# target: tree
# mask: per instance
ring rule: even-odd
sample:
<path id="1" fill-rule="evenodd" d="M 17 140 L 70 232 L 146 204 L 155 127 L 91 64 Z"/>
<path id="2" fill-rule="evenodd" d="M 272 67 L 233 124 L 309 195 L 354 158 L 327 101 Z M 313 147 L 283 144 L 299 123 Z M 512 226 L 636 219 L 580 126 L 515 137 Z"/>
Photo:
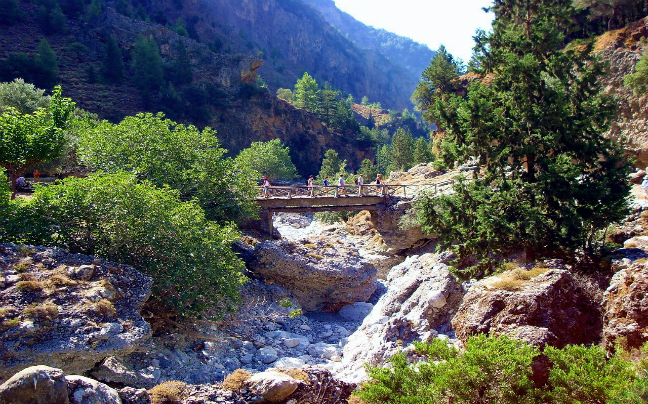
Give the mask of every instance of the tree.
<path id="1" fill-rule="evenodd" d="M 295 86 L 295 90 L 293 94 L 293 103 L 298 108 L 302 108 L 315 113 L 318 111 L 318 95 L 319 91 L 317 82 L 306 72 L 301 79 L 298 80 Z"/>
<path id="2" fill-rule="evenodd" d="M 179 39 L 178 42 L 177 56 L 174 62 L 172 67 L 173 71 L 173 79 L 172 81 L 176 84 L 186 84 L 191 82 L 193 78 L 193 75 L 190 58 L 186 48 L 183 40 Z"/>
<path id="3" fill-rule="evenodd" d="M 192 316 L 198 315 L 217 316 L 234 307 L 240 298 L 239 289 L 245 281 L 243 261 L 232 251 L 232 244 L 240 238 L 240 234 L 232 223 L 220 225 L 208 220 L 196 201 L 181 202 L 178 191 L 167 188 L 158 188 L 148 181 L 138 181 L 134 174 L 120 172 L 113 174 L 94 174 L 86 178 L 68 178 L 61 184 L 38 188 L 23 212 L 24 219 L 17 239 L 30 241 L 35 244 L 62 247 L 72 252 L 98 256 L 109 260 L 131 265 L 152 277 L 153 298 L 181 315 Z"/>
<path id="4" fill-rule="evenodd" d="M 540 255 L 575 259 L 577 249 L 592 259 L 598 232 L 626 215 L 629 187 L 626 177 L 629 170 L 619 144 L 602 137 L 614 112 L 614 106 L 609 98 L 601 94 L 598 79 L 605 71 L 592 53 L 591 45 L 581 49 L 565 50 L 561 48 L 571 23 L 572 8 L 569 0 L 547 0 L 535 1 L 510 0 L 496 3 L 492 8 L 495 13 L 492 33 L 478 35 L 476 49 L 483 75 L 490 74 L 494 77 L 490 86 L 478 81 L 470 85 L 466 99 L 450 93 L 435 99 L 433 117 L 446 131 L 441 147 L 441 157 L 445 163 L 476 161 L 484 173 L 470 182 L 458 182 L 454 195 L 422 199 L 418 209 L 424 229 L 440 236 L 442 247 L 454 249 L 465 266 L 464 275 L 474 276 L 494 270 L 501 258 L 516 250 L 524 250 L 529 261 Z"/>
<path id="5" fill-rule="evenodd" d="M 35 84 L 41 87 L 50 88 L 54 86 L 58 80 L 58 65 L 56 53 L 53 50 L 46 39 L 42 39 L 39 44 L 36 50 L 36 55 L 34 59 L 34 64 L 38 71 L 35 78 Z"/>
<path id="6" fill-rule="evenodd" d="M 423 117 L 429 120 L 431 119 L 427 112 L 430 108 L 435 97 L 435 92 L 447 93 L 455 89 L 456 84 L 456 80 L 463 71 L 463 68 L 446 49 L 442 44 L 433 57 L 429 65 L 423 72 L 421 76 L 421 80 L 412 96 L 412 100 L 416 106 L 417 110 L 422 111 Z M 405 120 L 405 113 L 403 117 Z"/>
<path id="7" fill-rule="evenodd" d="M 11 25 L 16 22 L 20 20 L 20 14 L 17 0 L 0 0 L 0 25 Z"/>
<path id="8" fill-rule="evenodd" d="M 369 159 L 365 159 L 361 162 L 361 166 L 357 174 L 363 174 L 365 179 L 365 183 L 372 182 L 377 177 L 378 171 L 377 167 Z"/>
<path id="9" fill-rule="evenodd" d="M 379 173 L 385 175 L 389 175 L 389 168 L 391 164 L 391 146 L 386 144 L 379 148 L 376 154 L 376 165 Z"/>
<path id="10" fill-rule="evenodd" d="M 110 34 L 107 40 L 103 61 L 102 59 L 101 71 L 102 77 L 105 81 L 116 83 L 120 83 L 123 78 L 123 70 L 124 70 L 122 54 L 115 38 Z"/>
<path id="11" fill-rule="evenodd" d="M 434 160 L 431 150 L 431 145 L 427 142 L 421 137 L 416 140 L 414 149 L 413 158 L 413 163 L 416 164 L 424 163 L 428 163 Z"/>
<path id="12" fill-rule="evenodd" d="M 325 83 L 325 86 L 323 90 L 319 91 L 318 108 L 317 112 L 319 117 L 327 124 L 331 124 L 335 119 L 336 114 L 338 110 L 338 102 L 339 92 L 332 89 L 329 83 Z"/>
<path id="13" fill-rule="evenodd" d="M 644 54 L 636 65 L 634 73 L 629 74 L 624 77 L 624 85 L 629 88 L 632 89 L 637 96 L 645 94 L 648 90 L 648 53 Z"/>
<path id="14" fill-rule="evenodd" d="M 183 198 L 196 198 L 205 211 L 209 219 L 223 221 L 243 219 L 257 214 L 253 196 L 256 191 L 254 182 L 255 174 L 245 167 L 238 167 L 232 159 L 224 157 L 227 151 L 220 147 L 215 131 L 207 128 L 202 131 L 193 126 L 180 125 L 166 118 L 160 113 L 156 115 L 147 113 L 125 118 L 117 126 L 105 121 L 80 134 L 78 152 L 79 160 L 93 169 L 111 173 L 126 171 L 133 173 L 138 179 L 147 180 L 160 187 L 168 186 L 179 191 Z"/>
<path id="15" fill-rule="evenodd" d="M 590 18 L 595 19 L 608 17 L 607 30 L 611 31 L 613 27 L 613 22 L 617 19 L 620 12 L 623 8 L 635 2 L 635 0 L 574 0 L 573 2 L 575 7 L 579 9 L 589 9 L 590 13 Z"/>
<path id="16" fill-rule="evenodd" d="M 56 33 L 66 33 L 66 19 L 57 0 L 44 0 L 38 10 L 38 15 L 39 23 L 44 32 L 48 35 Z"/>
<path id="17" fill-rule="evenodd" d="M 7 170 L 11 181 L 12 199 L 15 199 L 16 187 L 16 179 L 21 176 L 30 168 L 37 164 L 51 160 L 59 156 L 65 144 L 65 138 L 64 131 L 70 114 L 74 108 L 74 104 L 70 99 L 61 97 L 61 88 L 57 86 L 54 90 L 48 110 L 41 108 L 30 114 L 22 114 L 12 108 L 8 108 L 0 117 L 0 166 Z"/>
<path id="18" fill-rule="evenodd" d="M 30 114 L 41 108 L 47 108 L 50 104 L 50 97 L 45 94 L 45 90 L 36 88 L 33 84 L 27 83 L 22 79 L 18 78 L 11 82 L 4 83 L 0 83 L 0 114 L 5 112 L 11 107 L 21 114 Z"/>
<path id="19" fill-rule="evenodd" d="M 242 150 L 235 160 L 238 166 L 247 167 L 261 174 L 267 175 L 271 182 L 278 180 L 292 181 L 297 175 L 297 171 L 295 166 L 290 159 L 289 148 L 284 146 L 280 139 L 274 139 L 267 142 L 253 142 L 249 148 Z"/>
<path id="20" fill-rule="evenodd" d="M 395 171 L 397 172 L 406 171 L 413 166 L 414 160 L 414 154 L 415 144 L 411 134 L 408 129 L 407 131 L 402 128 L 398 128 L 392 138 L 390 152 L 391 150 L 389 169 L 389 171 Z"/>
<path id="21" fill-rule="evenodd" d="M 136 84 L 140 90 L 145 103 L 148 104 L 152 96 L 160 90 L 164 85 L 164 74 L 162 62 L 158 46 L 153 38 L 149 39 L 140 36 L 135 43 L 133 54 L 133 66 Z"/>
<path id="22" fill-rule="evenodd" d="M 79 42 L 74 42 L 68 46 L 67 50 L 75 55 L 77 59 L 77 61 L 80 61 L 82 56 L 88 54 L 89 52 L 89 48 L 83 44 Z"/>
<path id="23" fill-rule="evenodd" d="M 326 178 L 329 178 L 329 183 L 331 184 L 339 174 L 345 174 L 346 160 L 340 160 L 338 153 L 334 150 L 330 149 L 325 152 L 324 160 L 323 159 L 320 171 L 317 176 L 317 180 L 321 182 Z"/>
<path id="24" fill-rule="evenodd" d="M 293 94 L 292 90 L 289 89 L 279 88 L 276 94 L 278 98 L 284 100 L 288 102 L 292 102 L 293 100 Z"/>

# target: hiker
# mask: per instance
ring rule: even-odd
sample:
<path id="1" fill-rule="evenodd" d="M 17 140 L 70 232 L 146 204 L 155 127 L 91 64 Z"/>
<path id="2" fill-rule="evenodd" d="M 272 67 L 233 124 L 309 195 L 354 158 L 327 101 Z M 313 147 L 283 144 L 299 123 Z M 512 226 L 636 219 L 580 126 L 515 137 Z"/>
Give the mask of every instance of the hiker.
<path id="1" fill-rule="evenodd" d="M 648 198 L 648 173 L 644 178 L 641 185 L 642 189 L 644 193 L 644 200 L 647 196 Z"/>
<path id="2" fill-rule="evenodd" d="M 340 174 L 338 181 L 338 187 L 336 190 L 336 197 L 338 196 L 339 192 L 341 192 L 345 193 L 344 186 L 345 188 L 345 184 L 344 177 L 341 175 Z"/>
<path id="3" fill-rule="evenodd" d="M 360 175 L 357 179 L 357 183 L 359 187 L 358 192 L 358 196 L 363 196 L 363 192 L 364 176 L 365 175 L 361 174 Z"/>
<path id="4" fill-rule="evenodd" d="M 313 197 L 314 188 L 313 186 L 313 182 L 314 178 L 312 174 L 308 179 L 307 182 L 307 186 L 309 189 L 309 196 L 312 197 Z"/>
<path id="5" fill-rule="evenodd" d="M 266 198 L 269 196 L 272 196 L 270 192 L 269 193 L 269 188 L 271 185 L 269 181 L 267 176 L 264 176 L 262 180 L 263 192 L 263 197 Z"/>
<path id="6" fill-rule="evenodd" d="M 328 177 L 325 177 L 323 181 L 323 185 L 325 189 L 324 191 L 327 196 L 328 194 L 328 185 L 329 187 L 328 181 Z"/>

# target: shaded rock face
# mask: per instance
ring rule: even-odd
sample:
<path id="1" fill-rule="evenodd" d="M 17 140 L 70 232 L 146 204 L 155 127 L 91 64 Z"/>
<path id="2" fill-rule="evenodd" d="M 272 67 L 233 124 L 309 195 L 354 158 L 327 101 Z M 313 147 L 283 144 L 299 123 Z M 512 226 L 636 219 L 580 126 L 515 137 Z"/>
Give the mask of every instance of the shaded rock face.
<path id="1" fill-rule="evenodd" d="M 618 271 L 613 277 L 610 285 L 604 294 L 603 303 L 604 316 L 603 321 L 603 341 L 607 349 L 612 350 L 618 338 L 624 338 L 627 348 L 635 348 L 639 347 L 648 340 L 648 292 L 648 266 L 644 263 L 635 263 Z"/>
<path id="2" fill-rule="evenodd" d="M 437 336 L 439 330 L 445 328 L 461 303 L 462 290 L 460 285 L 450 273 L 445 262 L 450 256 L 449 254 L 410 256 L 406 261 L 390 270 L 387 281 L 388 289 L 378 301 L 371 312 L 364 320 L 359 329 L 350 336 L 343 352 L 344 378 L 353 381 L 360 381 L 364 376 L 363 363 L 376 365 L 385 361 L 401 349 L 403 344 L 415 340 L 428 341 Z"/>
<path id="3" fill-rule="evenodd" d="M 14 373 L 31 365 L 43 363 L 58 367 L 69 373 L 83 374 L 106 356 L 127 354 L 139 348 L 150 338 L 151 330 L 147 322 L 143 320 L 139 313 L 150 293 L 151 279 L 128 266 L 108 262 L 88 256 L 73 254 L 57 249 L 1 244 L 0 249 L 0 304 L 2 308 L 0 330 L 0 381 L 5 380 Z"/>
<path id="4" fill-rule="evenodd" d="M 265 241 L 255 245 L 255 258 L 248 264 L 248 268 L 256 275 L 260 276 L 266 283 L 279 285 L 291 292 L 306 311 L 329 310 L 339 309 L 341 306 L 359 301 L 367 301 L 376 289 L 377 285 L 375 267 L 360 258 L 358 252 L 319 242 L 311 245 L 308 241 L 304 244 L 281 240 L 279 241 Z"/>
<path id="5" fill-rule="evenodd" d="M 588 344 L 598 342 L 601 333 L 600 306 L 592 301 L 577 284 L 569 271 L 553 269 L 538 276 L 521 285 L 519 290 L 504 290 L 497 286 L 497 277 L 487 278 L 477 283 L 467 292 L 457 313 L 451 322 L 457 337 L 464 342 L 472 335 L 482 333 L 504 334 L 524 340 L 531 344 L 540 346 L 549 345 L 561 348 L 568 344 Z"/>

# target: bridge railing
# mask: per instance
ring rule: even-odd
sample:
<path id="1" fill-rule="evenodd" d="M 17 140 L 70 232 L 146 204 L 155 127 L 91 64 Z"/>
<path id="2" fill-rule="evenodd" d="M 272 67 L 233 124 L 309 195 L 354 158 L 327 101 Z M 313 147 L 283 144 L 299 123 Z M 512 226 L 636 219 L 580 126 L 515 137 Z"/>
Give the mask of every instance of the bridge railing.
<path id="1" fill-rule="evenodd" d="M 326 197 L 378 196 L 385 197 L 394 196 L 413 197 L 425 192 L 436 194 L 446 189 L 455 183 L 454 179 L 445 181 L 427 184 L 402 184 L 398 185 L 386 184 L 347 185 L 341 186 L 333 185 L 329 186 L 315 185 L 311 187 L 305 185 L 258 187 L 260 193 L 258 198 L 284 198 L 288 199 L 295 198 Z"/>

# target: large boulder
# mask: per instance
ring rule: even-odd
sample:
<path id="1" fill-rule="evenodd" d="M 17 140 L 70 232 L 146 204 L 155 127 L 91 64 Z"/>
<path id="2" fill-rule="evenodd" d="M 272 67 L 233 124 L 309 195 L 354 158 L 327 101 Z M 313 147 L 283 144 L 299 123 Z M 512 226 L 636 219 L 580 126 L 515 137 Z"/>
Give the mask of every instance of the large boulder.
<path id="1" fill-rule="evenodd" d="M 246 384 L 254 394 L 261 397 L 263 402 L 272 403 L 278 403 L 283 401 L 296 391 L 299 386 L 305 382 L 297 380 L 286 373 L 271 369 L 264 372 L 258 373 L 254 375 L 246 381 Z"/>
<path id="2" fill-rule="evenodd" d="M 452 322 L 457 338 L 464 342 L 472 335 L 482 333 L 504 334 L 524 340 L 534 345 L 562 347 L 568 344 L 589 344 L 599 341 L 601 333 L 601 315 L 599 303 L 592 300 L 577 283 L 571 273 L 565 270 L 552 269 L 529 280 L 511 278 L 507 275 L 486 278 L 472 286 L 465 296 L 462 304 Z"/>
<path id="3" fill-rule="evenodd" d="M 27 368 L 14 375 L 8 380 L 4 384 L 0 385 L 0 404 L 69 404 L 67 385 L 62 370 L 40 365 Z"/>
<path id="4" fill-rule="evenodd" d="M 437 330 L 447 326 L 461 303 L 462 293 L 461 286 L 450 273 L 446 262 L 450 255 L 446 253 L 437 255 L 429 254 L 409 257 L 401 264 L 395 267 L 389 272 L 387 281 L 388 289 L 380 298 L 369 315 L 365 317 L 361 326 L 350 336 L 344 348 L 342 362 L 344 369 L 343 378 L 358 383 L 365 375 L 363 367 L 365 363 L 376 365 L 385 361 L 409 342 L 416 340 L 429 341 L 437 335 Z"/>
<path id="5" fill-rule="evenodd" d="M 70 404 L 122 404 L 122 401 L 117 391 L 104 384 L 89 378 L 81 376 L 72 375 L 64 377 L 67 384 L 68 393 L 70 398 Z"/>
<path id="6" fill-rule="evenodd" d="M 22 369 L 37 364 L 46 363 L 71 374 L 82 374 L 106 357 L 124 355 L 143 348 L 151 333 L 150 325 L 139 314 L 150 293 L 151 279 L 128 266 L 109 262 L 85 255 L 71 254 L 59 249 L 1 244 L 0 250 L 0 352 L 5 352 L 0 357 L 0 381 L 5 380 Z"/>
<path id="7" fill-rule="evenodd" d="M 648 266 L 644 261 L 636 262 L 618 271 L 613 277 L 610 285 L 604 294 L 603 305 L 604 312 L 603 323 L 603 342 L 609 350 L 613 349 L 617 339 L 622 338 L 627 348 L 635 348 L 639 347 L 648 340 Z"/>
<path id="8" fill-rule="evenodd" d="M 312 242 L 308 240 L 298 243 L 282 240 L 273 241 L 268 240 L 254 245 L 254 259 L 247 264 L 252 273 L 262 278 L 266 283 L 279 285 L 291 292 L 305 311 L 329 310 L 333 311 L 344 305 L 360 301 L 367 301 L 377 288 L 376 267 L 361 258 L 358 250 L 329 243 L 320 240 Z"/>

